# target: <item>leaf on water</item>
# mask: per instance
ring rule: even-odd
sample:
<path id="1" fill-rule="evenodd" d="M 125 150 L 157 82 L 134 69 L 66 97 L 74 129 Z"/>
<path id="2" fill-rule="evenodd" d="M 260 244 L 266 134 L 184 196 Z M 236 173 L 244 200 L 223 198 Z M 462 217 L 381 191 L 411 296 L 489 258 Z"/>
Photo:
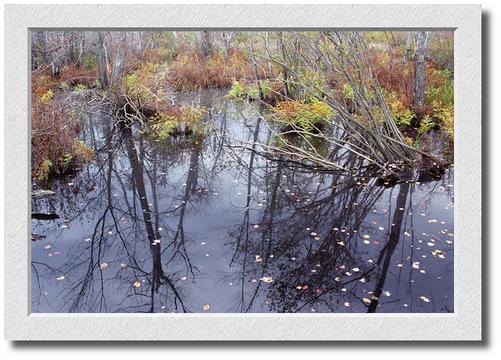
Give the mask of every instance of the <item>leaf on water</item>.
<path id="1" fill-rule="evenodd" d="M 348 302 L 344 302 L 344 306 L 346 307 L 350 307 L 350 303 Z"/>
<path id="2" fill-rule="evenodd" d="M 412 268 L 417 269 L 421 268 L 420 267 L 420 262 L 413 262 L 412 267 Z"/>
<path id="3" fill-rule="evenodd" d="M 362 299 L 365 304 L 370 304 L 371 302 L 371 300 L 367 298 L 364 298 Z"/>
<path id="4" fill-rule="evenodd" d="M 365 234 L 363 236 L 364 239 L 368 239 L 371 237 L 369 235 Z"/>
<path id="5" fill-rule="evenodd" d="M 120 268 L 123 269 L 127 267 L 127 264 L 122 262 L 121 264 L 120 262 Z"/>
<path id="6" fill-rule="evenodd" d="M 133 286 L 134 288 L 138 288 L 141 287 L 141 282 L 138 280 L 137 280 L 133 282 Z"/>
<path id="7" fill-rule="evenodd" d="M 100 264 L 99 267 L 102 271 L 103 270 L 109 267 L 109 264 L 105 262 L 104 262 Z"/>
<path id="8" fill-rule="evenodd" d="M 438 257 L 443 259 L 444 258 L 445 258 L 444 254 L 446 254 L 441 250 L 436 249 L 431 252 L 433 256 Z"/>
<path id="9" fill-rule="evenodd" d="M 265 276 L 265 277 L 260 278 L 261 281 L 267 283 L 271 283 L 273 282 L 273 278 L 269 276 Z"/>
<path id="10" fill-rule="evenodd" d="M 377 228 L 382 231 L 384 230 L 384 227 L 380 226 Z"/>
<path id="11" fill-rule="evenodd" d="M 312 231 L 311 233 L 310 231 L 310 236 L 313 236 L 314 237 L 318 235 L 317 233 Z"/>
<path id="12" fill-rule="evenodd" d="M 260 226 L 258 224 L 254 224 L 253 227 L 254 229 L 258 229 Z"/>
<path id="13" fill-rule="evenodd" d="M 202 306 L 202 310 L 204 311 L 208 311 L 210 308 L 210 304 L 205 304 Z"/>
<path id="14" fill-rule="evenodd" d="M 55 279 L 59 281 L 66 279 L 65 278 L 65 276 L 63 275 L 60 276 Z"/>
<path id="15" fill-rule="evenodd" d="M 388 291 L 383 291 L 383 293 L 386 297 L 390 297 L 391 295 L 392 294 Z"/>
<path id="16" fill-rule="evenodd" d="M 344 246 L 346 244 L 342 241 L 338 241 L 337 244 L 341 246 Z"/>
<path id="17" fill-rule="evenodd" d="M 51 245 L 49 244 L 45 246 L 44 245 L 44 249 L 46 249 L 47 250 L 51 248 Z"/>
<path id="18" fill-rule="evenodd" d="M 363 240 L 363 243 L 367 245 L 371 243 L 370 242 L 369 240 Z"/>
<path id="19" fill-rule="evenodd" d="M 435 243 L 431 242 L 427 242 L 427 244 L 430 248 L 431 247 L 435 246 Z"/>
<path id="20" fill-rule="evenodd" d="M 351 270 L 354 272 L 358 272 L 361 270 L 357 267 L 356 267 Z"/>
<path id="21" fill-rule="evenodd" d="M 430 302 L 430 299 L 428 297 L 424 296 L 420 296 L 420 299 L 425 302 L 428 303 Z"/>
<path id="22" fill-rule="evenodd" d="M 318 236 L 316 236 L 315 235 L 314 240 L 318 241 L 322 239 Z"/>
<path id="23" fill-rule="evenodd" d="M 259 263 L 263 261 L 261 257 L 259 256 L 261 255 L 255 255 L 255 259 L 254 262 Z"/>

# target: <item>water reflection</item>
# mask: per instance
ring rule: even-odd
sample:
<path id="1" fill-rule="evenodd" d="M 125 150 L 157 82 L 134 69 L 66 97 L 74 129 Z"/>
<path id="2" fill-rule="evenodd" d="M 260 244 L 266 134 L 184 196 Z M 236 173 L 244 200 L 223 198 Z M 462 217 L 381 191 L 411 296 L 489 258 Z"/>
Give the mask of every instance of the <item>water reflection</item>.
<path id="1" fill-rule="evenodd" d="M 453 175 L 451 169 L 439 180 L 427 183 L 409 182 L 388 189 L 377 185 L 368 168 L 364 167 L 355 175 L 322 172 L 288 160 L 281 155 L 263 154 L 260 144 L 272 144 L 275 135 L 269 123 L 258 115 L 252 105 L 227 101 L 217 94 L 202 92 L 184 96 L 180 101 L 200 103 L 209 109 L 204 133 L 156 141 L 137 129 L 116 121 L 102 112 L 93 113 L 86 124 L 82 135 L 98 152 L 96 162 L 79 171 L 74 178 L 56 182 L 51 186 L 56 193 L 52 198 L 32 201 L 33 213 L 56 213 L 60 218 L 33 220 L 33 233 L 40 236 L 32 245 L 32 312 L 453 312 Z M 361 166 L 357 159 L 331 148 L 323 148 L 338 157 L 337 162 L 348 168 Z"/>

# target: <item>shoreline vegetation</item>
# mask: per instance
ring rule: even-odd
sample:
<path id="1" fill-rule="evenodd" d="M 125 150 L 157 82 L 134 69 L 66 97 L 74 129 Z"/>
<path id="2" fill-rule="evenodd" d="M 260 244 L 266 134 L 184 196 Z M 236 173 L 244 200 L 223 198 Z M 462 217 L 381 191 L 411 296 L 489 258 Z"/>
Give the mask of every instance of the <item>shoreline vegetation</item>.
<path id="1" fill-rule="evenodd" d="M 417 171 L 436 179 L 453 161 L 454 111 L 453 34 L 448 32 L 203 32 L 34 32 L 32 36 L 32 177 L 41 182 L 76 171 L 84 164 L 91 161 L 98 149 L 93 149 L 80 137 L 81 117 L 93 111 L 104 111 L 113 115 L 116 126 L 133 127 L 160 141 L 176 136 L 187 136 L 205 132 L 203 122 L 209 109 L 195 104 L 187 105 L 176 102 L 176 94 L 211 88 L 221 89 L 227 98 L 255 103 L 261 117 L 273 134 L 272 140 L 256 149 L 255 143 L 242 143 L 242 148 L 289 160 L 320 171 L 340 171 L 355 175 L 360 169 L 342 161 L 347 154 L 359 158 L 364 167 L 370 167 L 382 185 L 391 186 L 398 182 L 413 182 Z M 320 142 L 329 144 L 330 152 L 321 152 L 313 144 Z"/>

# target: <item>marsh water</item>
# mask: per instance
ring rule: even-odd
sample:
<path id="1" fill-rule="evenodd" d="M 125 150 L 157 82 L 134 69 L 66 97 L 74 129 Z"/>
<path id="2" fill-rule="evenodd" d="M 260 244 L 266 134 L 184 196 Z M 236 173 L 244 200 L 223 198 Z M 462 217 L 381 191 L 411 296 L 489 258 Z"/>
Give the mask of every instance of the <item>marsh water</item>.
<path id="1" fill-rule="evenodd" d="M 454 222 L 453 168 L 448 169 L 439 180 L 408 182 L 385 188 L 364 170 L 352 175 L 319 171 L 258 150 L 260 144 L 272 141 L 273 133 L 267 120 L 259 116 L 253 104 L 225 99 L 220 92 L 204 92 L 178 95 L 178 102 L 203 105 L 208 109 L 203 131 L 159 141 L 138 129 L 114 125 L 116 120 L 95 108 L 82 121 L 82 139 L 95 149 L 95 161 L 84 166 L 72 176 L 56 179 L 46 186 L 56 193 L 53 197 L 32 201 L 32 213 L 56 214 L 53 219 L 32 220 L 32 232 L 38 237 L 32 243 L 32 312 L 319 312 L 453 312 Z"/>

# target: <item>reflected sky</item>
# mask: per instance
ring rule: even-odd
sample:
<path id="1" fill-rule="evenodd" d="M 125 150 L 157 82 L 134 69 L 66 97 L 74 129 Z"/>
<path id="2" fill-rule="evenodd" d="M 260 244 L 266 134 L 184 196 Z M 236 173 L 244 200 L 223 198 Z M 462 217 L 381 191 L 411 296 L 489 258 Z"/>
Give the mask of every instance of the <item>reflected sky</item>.
<path id="1" fill-rule="evenodd" d="M 454 224 L 453 170 L 449 169 L 440 179 L 426 183 L 411 181 L 387 188 L 378 185 L 368 168 L 363 168 L 354 175 L 319 171 L 289 161 L 280 154 L 264 154 L 259 145 L 273 142 L 272 125 L 258 115 L 254 105 L 227 100 L 217 93 L 201 92 L 179 96 L 178 101 L 203 105 L 209 109 L 203 132 L 158 141 L 134 128 L 116 125 L 113 119 L 96 110 L 84 120 L 82 138 L 96 150 L 96 161 L 84 167 L 72 177 L 57 180 L 50 185 L 56 194 L 51 198 L 32 201 L 32 211 L 38 213 L 56 213 L 60 218 L 49 220 L 32 220 L 32 232 L 40 237 L 32 243 L 32 312 L 315 312 L 453 312 Z M 342 161 L 354 168 L 359 160 L 345 156 Z"/>

